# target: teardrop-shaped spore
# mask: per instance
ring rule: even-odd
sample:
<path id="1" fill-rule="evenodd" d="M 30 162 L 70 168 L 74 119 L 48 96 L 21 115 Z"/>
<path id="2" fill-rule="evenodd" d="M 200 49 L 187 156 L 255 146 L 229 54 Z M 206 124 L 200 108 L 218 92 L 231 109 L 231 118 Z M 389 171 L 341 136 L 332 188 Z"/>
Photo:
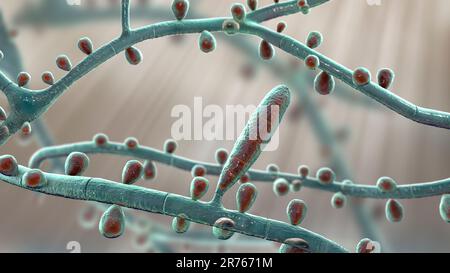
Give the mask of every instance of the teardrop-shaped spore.
<path id="1" fill-rule="evenodd" d="M 307 211 L 307 207 L 306 203 L 302 200 L 298 199 L 294 199 L 289 202 L 289 203 L 286 210 L 287 215 L 291 224 L 294 225 L 300 225 L 306 216 Z"/>
<path id="2" fill-rule="evenodd" d="M 73 152 L 66 158 L 65 165 L 65 174 L 67 175 L 74 176 L 78 176 L 82 175 L 89 165 L 89 159 L 87 155 L 83 153 L 79 152 Z"/>
<path id="3" fill-rule="evenodd" d="M 99 225 L 99 231 L 104 237 L 112 239 L 112 238 L 116 238 L 122 235 L 125 229 L 125 216 L 122 207 L 116 205 L 112 205 L 104 212 L 100 220 Z"/>
<path id="4" fill-rule="evenodd" d="M 255 201 L 257 196 L 257 190 L 255 186 L 251 183 L 244 183 L 246 184 L 241 184 L 236 194 L 236 198 L 237 206 L 239 212 L 244 213 L 248 211 L 251 208 Z"/>

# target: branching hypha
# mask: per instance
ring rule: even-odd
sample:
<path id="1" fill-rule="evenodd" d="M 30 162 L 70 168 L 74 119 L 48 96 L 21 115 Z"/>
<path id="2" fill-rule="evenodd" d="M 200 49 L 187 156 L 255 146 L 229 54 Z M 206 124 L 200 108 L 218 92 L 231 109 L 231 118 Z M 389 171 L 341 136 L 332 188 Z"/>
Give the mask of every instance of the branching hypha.
<path id="1" fill-rule="evenodd" d="M 379 86 L 370 82 L 370 73 L 365 69 L 359 68 L 352 72 L 311 49 L 320 45 L 320 33 L 311 33 L 306 46 L 282 34 L 274 32 L 257 24 L 259 22 L 300 11 L 307 13 L 310 9 L 305 1 L 291 1 L 260 9 L 246 15 L 243 5 L 232 5 L 233 18 L 220 19 L 182 20 L 188 8 L 188 1 L 174 1 L 174 11 L 178 20 L 164 24 L 157 24 L 135 30 L 129 29 L 129 1 L 123 1 L 123 35 L 104 47 L 92 52 L 89 39 L 80 40 L 79 48 L 90 56 L 73 69 L 68 58 L 64 55 L 57 58 L 58 67 L 71 72 L 55 83 L 51 74 L 44 74 L 43 81 L 53 85 L 47 89 L 35 93 L 23 88 L 31 77 L 25 73 L 19 74 L 17 86 L 1 73 L 0 84 L 9 101 L 12 110 L 2 127 L 3 143 L 13 134 L 21 128 L 28 128 L 28 123 L 46 111 L 55 101 L 72 83 L 97 66 L 119 52 L 126 49 L 127 58 L 133 65 L 141 61 L 141 53 L 131 45 L 143 40 L 179 33 L 201 32 L 200 45 L 204 51 L 210 50 L 215 41 L 210 33 L 202 31 L 224 31 L 230 34 L 240 32 L 259 36 L 264 39 L 260 47 L 260 54 L 263 59 L 273 58 L 273 49 L 272 44 L 295 56 L 305 60 L 308 67 L 324 69 L 316 78 L 315 84 L 316 90 L 322 94 L 328 94 L 333 90 L 334 84 L 333 76 L 377 100 L 397 112 L 411 119 L 422 123 L 445 128 L 450 128 L 449 113 L 420 108 L 400 98 L 386 90 L 393 78 L 393 73 L 389 70 L 383 70 L 378 74 Z M 229 229 L 240 232 L 233 224 L 233 217 L 227 217 L 232 219 L 219 219 L 215 229 L 218 236 L 227 237 L 230 233 L 222 231 Z M 331 250 L 336 246 L 327 240 L 326 247 L 314 245 L 316 237 L 308 233 L 311 237 L 291 237 L 307 239 L 311 251 Z M 34 179 L 24 178 L 25 181 L 32 180 L 31 186 L 40 186 L 39 181 L 45 177 L 54 178 L 52 174 L 43 175 L 37 171 L 31 171 L 27 174 Z M 388 206 L 391 210 L 391 219 L 395 220 L 399 219 L 401 207 L 396 201 L 389 201 Z M 394 184 L 388 179 L 380 180 L 380 191 L 396 192 L 400 187 L 396 189 Z M 14 161 L 11 157 L 4 157 L 2 162 L 6 164 L 3 173 L 7 175 L 14 174 L 14 170 L 7 169 L 15 166 Z M 318 173 L 319 180 L 333 182 L 331 170 L 325 169 Z M 120 220 L 123 215 L 117 207 L 113 207 L 104 215 Z M 441 215 L 448 220 L 448 197 L 444 196 L 441 203 Z M 434 185 L 445 193 L 448 180 L 425 185 L 430 188 Z M 222 190 L 217 190 L 214 204 L 218 204 L 222 193 L 228 188 L 222 178 Z M 183 215 L 177 218 L 178 223 L 186 223 L 185 219 L 195 221 L 199 220 Z M 306 241 L 290 240 L 290 244 L 295 243 L 306 247 Z M 327 1 L 310 1 L 309 6 L 313 7 Z M 340 203 L 344 201 L 343 194 L 332 199 Z M 90 185 L 97 179 L 90 179 L 83 182 Z M 9 179 L 9 182 L 17 184 L 20 180 Z M 26 171 L 25 167 L 20 167 L 19 172 Z M 64 190 L 53 194 L 68 193 Z M 246 168 L 253 162 L 246 162 Z M 256 160 L 257 156 L 248 159 Z M 169 212 L 165 214 L 177 216 Z M 33 185 L 38 179 L 38 185 Z M 64 180 L 68 177 L 60 176 Z M 274 239 L 268 235 L 267 239 Z M 130 205 L 135 208 L 143 208 Z M 289 238 L 285 237 L 281 242 Z"/>
<path id="2" fill-rule="evenodd" d="M 185 2 L 186 10 L 179 12 L 174 8 L 178 20 L 165 23 L 159 23 L 136 29 L 130 29 L 129 1 L 122 1 L 122 35 L 118 38 L 98 49 L 87 57 L 78 65 L 73 67 L 69 58 L 65 55 L 58 56 L 56 61 L 59 68 L 69 73 L 55 83 L 51 73 L 44 73 L 42 79 L 52 86 L 43 90 L 31 90 L 24 87 L 29 81 L 31 76 L 25 72 L 18 74 L 17 84 L 13 82 L 2 73 L 0 75 L 0 88 L 8 99 L 11 111 L 0 129 L 0 144 L 6 143 L 10 136 L 44 113 L 73 83 L 98 66 L 124 50 L 128 59 L 133 64 L 140 63 L 141 52 L 132 45 L 142 41 L 170 35 L 193 33 L 222 31 L 231 35 L 238 33 L 248 34 L 258 36 L 263 39 L 260 49 L 262 58 L 268 59 L 273 56 L 273 45 L 302 60 L 316 59 L 316 67 L 323 70 L 316 79 L 316 90 L 322 94 L 330 94 L 334 87 L 334 81 L 333 76 L 390 108 L 400 114 L 419 123 L 450 129 L 450 114 L 434 110 L 419 107 L 401 98 L 385 89 L 394 76 L 385 70 L 380 70 L 378 77 L 382 84 L 371 83 L 370 73 L 365 68 L 359 68 L 353 71 L 335 62 L 312 49 L 320 45 L 320 34 L 314 32 L 308 39 L 307 46 L 283 34 L 264 27 L 258 23 L 282 16 L 299 12 L 307 13 L 311 8 L 327 2 L 327 0 L 311 0 L 307 3 L 303 1 L 289 1 L 258 9 L 247 14 L 243 5 L 233 5 L 233 18 L 219 18 L 183 20 L 188 10 L 188 1 Z M 79 47 L 91 40 L 80 40 Z"/>
<path id="3" fill-rule="evenodd" d="M 86 3 L 86 8 L 82 8 L 69 6 L 62 2 L 54 2 L 46 0 L 42 0 L 40 4 L 36 6 L 26 5 L 14 16 L 14 23 L 18 26 L 30 26 L 34 28 L 38 31 L 42 31 L 44 27 L 56 28 L 67 27 L 71 27 L 106 21 L 116 21 L 120 10 L 120 2 L 111 2 L 105 7 L 94 6 Z M 130 10 L 134 20 L 139 20 L 147 23 L 150 21 L 168 21 L 173 19 L 173 14 L 167 7 L 166 3 L 160 4 L 152 2 L 145 3 L 138 1 L 133 3 Z M 369 109 L 380 109 L 381 107 L 374 100 L 359 93 L 354 92 L 353 88 L 339 82 L 337 82 L 334 92 L 335 97 L 353 106 L 357 105 Z M 245 51 L 252 50 L 252 54 L 246 56 L 251 57 L 256 56 L 254 49 L 254 44 L 244 40 L 242 36 L 234 39 L 223 39 L 219 35 L 220 42 L 229 42 Z M 254 75 L 258 67 L 254 65 L 256 59 L 251 58 L 241 69 L 243 77 L 248 77 Z M 186 16 L 187 19 L 196 18 L 206 18 L 205 14 L 198 13 L 196 7 L 198 6 L 196 1 L 191 1 L 189 12 Z M 314 77 L 314 73 L 308 70 L 307 77 L 304 81 L 309 86 L 313 85 Z M 276 75 L 282 77 L 286 76 L 284 72 L 285 69 L 273 69 Z M 292 68 L 292 65 L 282 63 L 287 67 Z M 11 75 L 16 75 L 21 71 L 19 70 Z M 300 71 L 294 71 L 298 74 L 303 73 Z"/>

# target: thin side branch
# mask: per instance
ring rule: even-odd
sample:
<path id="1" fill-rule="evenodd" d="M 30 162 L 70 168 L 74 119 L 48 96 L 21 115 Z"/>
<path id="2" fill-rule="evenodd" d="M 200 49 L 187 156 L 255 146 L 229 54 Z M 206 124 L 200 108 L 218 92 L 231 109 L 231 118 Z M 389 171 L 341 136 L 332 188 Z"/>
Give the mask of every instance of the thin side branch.
<path id="1" fill-rule="evenodd" d="M 279 172 L 275 175 L 266 171 L 252 169 L 248 171 L 252 181 L 259 182 L 267 182 L 272 183 L 277 178 L 284 178 L 290 183 L 295 180 L 302 180 L 302 186 L 329 192 L 343 192 L 345 195 L 360 198 L 385 199 L 415 199 L 442 195 L 450 192 L 450 178 L 445 179 L 438 181 L 399 185 L 396 190 L 388 193 L 383 193 L 375 186 L 359 184 L 347 184 L 337 181 L 330 185 L 322 185 L 316 177 L 309 177 L 303 178 L 296 174 Z M 208 175 L 220 175 L 222 171 L 221 165 L 198 161 L 175 155 L 141 145 L 134 149 L 128 149 L 123 143 L 113 142 L 109 142 L 101 147 L 96 146 L 94 142 L 90 141 L 42 148 L 35 153 L 31 158 L 29 164 L 29 168 L 38 168 L 45 160 L 68 156 L 71 152 L 81 152 L 87 154 L 106 154 L 137 158 L 157 162 L 190 172 L 195 165 L 201 165 L 205 167 Z"/>
<path id="2" fill-rule="evenodd" d="M 122 0 L 122 35 L 125 36 L 129 34 L 130 30 L 130 0 Z"/>

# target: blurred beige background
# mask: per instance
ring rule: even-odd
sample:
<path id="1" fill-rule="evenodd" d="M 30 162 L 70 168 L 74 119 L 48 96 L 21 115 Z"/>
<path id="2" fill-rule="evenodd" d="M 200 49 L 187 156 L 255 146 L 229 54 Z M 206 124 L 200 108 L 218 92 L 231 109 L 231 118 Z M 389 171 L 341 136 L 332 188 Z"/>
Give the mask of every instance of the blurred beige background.
<path id="1" fill-rule="evenodd" d="M 58 144 L 88 140 L 97 132 L 105 132 L 112 140 L 121 141 L 129 136 L 137 137 L 141 144 L 158 148 L 170 137 L 171 127 L 175 119 L 170 116 L 171 109 L 178 104 L 193 106 L 193 97 L 202 97 L 205 104 L 229 105 L 258 103 L 266 92 L 283 82 L 262 66 L 252 80 L 245 80 L 240 73 L 242 66 L 248 63 L 248 57 L 229 44 L 219 41 L 216 51 L 211 54 L 203 54 L 197 47 L 197 35 L 188 35 L 179 43 L 167 37 L 138 44 L 144 55 L 144 62 L 138 66 L 129 65 L 122 54 L 107 62 L 75 84 L 45 115 L 44 119 Z M 375 74 L 380 67 L 391 67 L 396 73 L 393 92 L 421 106 L 450 112 L 450 54 L 450 2 L 446 0 L 381 0 L 381 6 L 371 6 L 364 0 L 335 0 L 314 10 L 307 16 L 299 14 L 281 19 L 288 23 L 286 33 L 302 41 L 312 29 L 320 31 L 325 39 L 319 51 L 350 68 L 365 66 Z M 332 97 L 323 98 L 309 90 L 314 99 L 323 101 L 321 110 L 333 128 L 349 127 L 350 138 L 342 144 L 346 160 L 354 171 L 355 181 L 364 184 L 374 184 L 379 176 L 390 176 L 403 184 L 442 179 L 450 176 L 450 132 L 414 123 L 384 108 L 367 109 Z M 84 230 L 77 222 L 78 212 L 85 206 L 84 202 L 52 197 L 40 198 L 31 192 L 1 183 L 0 191 L 0 252 L 66 251 L 67 241 L 79 241 L 84 252 L 104 251 L 108 252 L 135 251 L 131 243 L 133 235 L 130 231 L 117 240 L 103 239 L 96 229 Z M 57 55 L 64 53 L 76 64 L 84 57 L 75 44 L 81 36 L 89 36 L 97 47 L 116 37 L 120 30 L 120 14 L 115 18 L 89 23 L 39 29 L 25 26 L 17 27 L 19 35 L 15 39 L 26 69 L 33 76 L 31 88 L 41 88 L 45 85 L 39 81 L 41 72 L 51 69 L 59 79 L 63 74 L 55 69 L 54 60 Z M 303 226 L 336 241 L 352 250 L 360 238 L 359 231 L 350 208 L 335 210 L 330 205 L 331 194 L 308 189 L 283 197 L 275 197 L 270 184 L 257 184 L 260 194 L 251 213 L 286 221 L 285 207 L 292 198 L 297 197 L 307 201 L 309 209 Z M 383 217 L 376 221 L 392 250 L 406 252 L 450 252 L 450 226 L 442 221 L 438 212 L 439 197 L 423 199 L 402 201 L 406 215 L 401 223 L 391 224 Z M 262 170 L 269 163 L 277 163 L 283 171 L 295 172 L 299 164 L 307 164 L 315 171 L 328 162 L 320 153 L 320 146 L 307 118 L 296 121 L 287 119 L 280 128 L 281 146 L 275 151 L 262 154 L 254 166 Z M 159 176 L 156 182 L 139 182 L 147 187 L 187 195 L 191 178 L 189 173 L 159 165 Z M 215 150 L 220 147 L 231 149 L 233 141 L 180 141 L 177 154 L 199 160 L 213 162 Z M 93 156 L 87 175 L 119 180 L 122 168 L 127 158 L 108 156 Z M 211 16 L 228 16 L 230 5 L 237 0 L 204 1 L 192 1 L 191 5 L 197 12 Z M 39 147 L 35 142 L 22 146 L 17 139 L 0 148 L 0 154 L 14 154 L 23 165 Z M 0 5 L 7 22 L 11 22 L 15 14 L 32 0 L 2 0 Z M 169 226 L 170 217 L 137 213 Z M 152 23 L 151 19 L 135 19 L 131 18 L 134 27 Z M 275 245 L 255 249 L 240 249 L 240 251 L 276 251 Z M 234 209 L 234 191 L 228 194 L 226 205 Z M 149 1 L 153 5 L 170 8 L 170 1 Z M 278 50 L 276 58 L 287 59 L 293 58 Z M 0 95 L 0 105 L 6 106 L 5 98 Z M 189 249 L 193 251 L 217 251 L 210 249 Z M 266 23 L 273 28 L 279 20 Z M 368 200 L 369 205 L 384 202 Z M 213 189 L 217 178 L 211 177 Z M 256 48 L 260 40 L 253 39 Z M 259 1 L 265 5 L 272 1 Z"/>

